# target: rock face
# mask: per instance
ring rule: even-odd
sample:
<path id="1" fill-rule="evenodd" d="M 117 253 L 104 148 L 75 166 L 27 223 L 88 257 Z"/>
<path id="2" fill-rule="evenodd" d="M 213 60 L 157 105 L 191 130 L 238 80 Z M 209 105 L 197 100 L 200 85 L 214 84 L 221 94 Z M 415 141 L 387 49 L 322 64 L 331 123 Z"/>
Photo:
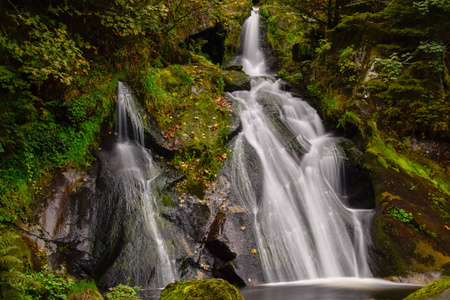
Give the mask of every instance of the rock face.
<path id="1" fill-rule="evenodd" d="M 448 216 L 449 206 L 448 197 L 426 180 L 412 174 L 408 174 L 401 170 L 383 167 L 376 156 L 366 153 L 360 161 L 369 172 L 374 189 L 376 207 L 371 227 L 372 249 L 372 269 L 375 276 L 383 277 L 392 276 L 406 276 L 410 274 L 437 271 L 444 272 L 449 269 L 450 263 L 450 239 L 448 223 Z"/>
<path id="2" fill-rule="evenodd" d="M 52 185 L 54 193 L 46 202 L 43 211 L 38 217 L 38 225 L 31 226 L 26 229 L 28 237 L 35 242 L 38 249 L 42 249 L 47 255 L 48 264 L 59 270 L 67 270 L 70 274 L 82 277 L 91 276 L 95 263 L 91 250 L 93 245 L 92 232 L 90 225 L 92 218 L 91 201 L 90 197 L 93 192 L 95 184 L 95 167 L 92 173 L 86 174 L 80 173 L 73 170 L 69 170 L 65 172 L 60 172 L 54 177 L 56 178 Z"/>

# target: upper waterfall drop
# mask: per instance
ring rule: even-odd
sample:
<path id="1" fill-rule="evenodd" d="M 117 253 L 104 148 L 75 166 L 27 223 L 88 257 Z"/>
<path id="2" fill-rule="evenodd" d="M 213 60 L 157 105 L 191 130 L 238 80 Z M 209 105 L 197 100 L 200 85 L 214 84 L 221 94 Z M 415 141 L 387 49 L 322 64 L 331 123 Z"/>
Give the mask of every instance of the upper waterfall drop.
<path id="1" fill-rule="evenodd" d="M 243 55 L 241 58 L 241 63 L 243 67 L 244 72 L 250 75 L 255 76 L 262 76 L 266 75 L 266 68 L 264 60 L 264 55 L 261 50 L 260 41 L 260 27 L 259 8 L 253 6 L 251 13 L 251 15 L 245 22 L 242 29 L 245 34 L 245 39 L 244 44 Z"/>
<path id="2" fill-rule="evenodd" d="M 234 148 L 232 164 L 233 172 L 232 183 L 242 205 L 254 220 L 255 234 L 266 280 L 270 282 L 279 282 L 328 277 L 371 277 L 366 256 L 367 248 L 364 235 L 365 221 L 371 213 L 369 210 L 357 210 L 346 207 L 345 191 L 342 178 L 343 159 L 337 147 L 335 138 L 327 134 L 317 112 L 306 102 L 282 90 L 278 80 L 267 78 L 264 58 L 259 42 L 259 22 L 258 9 L 254 9 L 244 26 L 244 52 L 241 58 L 244 71 L 249 75 L 266 77 L 252 79 L 250 91 L 236 91 L 228 96 L 240 105 L 240 114 L 243 130 L 238 137 Z M 258 156 L 263 180 L 260 196 L 253 183 L 246 162 L 250 158 L 245 145 L 251 146 Z M 292 139 L 296 139 L 296 150 L 292 151 Z M 291 141 L 286 139 L 286 133 L 292 135 Z"/>

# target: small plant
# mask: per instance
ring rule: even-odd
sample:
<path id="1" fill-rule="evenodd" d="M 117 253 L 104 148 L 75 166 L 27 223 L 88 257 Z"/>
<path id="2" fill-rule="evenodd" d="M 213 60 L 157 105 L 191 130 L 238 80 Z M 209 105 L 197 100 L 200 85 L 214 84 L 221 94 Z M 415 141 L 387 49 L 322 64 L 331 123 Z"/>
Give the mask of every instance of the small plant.
<path id="1" fill-rule="evenodd" d="M 69 294 L 69 300 L 98 300 L 103 299 L 100 293 L 97 288 L 96 284 L 94 281 L 90 280 L 91 281 L 81 281 L 74 285 L 70 291 Z"/>
<path id="2" fill-rule="evenodd" d="M 284 70 L 279 71 L 277 75 L 278 78 L 285 78 L 288 74 L 288 72 L 287 71 L 283 69 Z"/>
<path id="3" fill-rule="evenodd" d="M 395 206 L 392 206 L 386 210 L 386 213 L 401 221 L 403 223 L 410 223 L 413 219 L 412 213 L 409 213 L 402 209 Z"/>
<path id="4" fill-rule="evenodd" d="M 75 280 L 65 275 L 56 273 L 47 267 L 38 273 L 27 274 L 26 277 L 33 281 L 40 283 L 39 287 L 25 285 L 23 287 L 28 298 L 24 299 L 34 299 L 63 300 L 67 299 L 69 293 L 76 284 Z"/>
<path id="5" fill-rule="evenodd" d="M 116 287 L 110 288 L 110 293 L 106 294 L 106 298 L 111 300 L 116 299 L 122 299 L 122 297 L 127 297 L 127 299 L 142 299 L 138 297 L 137 298 L 137 293 L 140 289 L 140 287 L 136 286 L 133 287 L 129 286 L 130 280 L 132 279 L 128 278 L 127 281 L 127 285 L 121 284 L 117 285 Z"/>
<path id="6" fill-rule="evenodd" d="M 308 97 L 316 98 L 320 97 L 321 93 L 320 89 L 317 88 L 313 85 L 311 84 L 307 86 L 307 90 L 305 94 Z"/>
<path id="7" fill-rule="evenodd" d="M 393 53 L 389 58 L 385 59 L 379 58 L 374 58 L 373 63 L 381 68 L 380 74 L 384 81 L 386 82 L 391 81 L 395 81 L 400 75 L 401 70 L 403 66 L 403 65 L 399 60 L 397 53 Z"/>

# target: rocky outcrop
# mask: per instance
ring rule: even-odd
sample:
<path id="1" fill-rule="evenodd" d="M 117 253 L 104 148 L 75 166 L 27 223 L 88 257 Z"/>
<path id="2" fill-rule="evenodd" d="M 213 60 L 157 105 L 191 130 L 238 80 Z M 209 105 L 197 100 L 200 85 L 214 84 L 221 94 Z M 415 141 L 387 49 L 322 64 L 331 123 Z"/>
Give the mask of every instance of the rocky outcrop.
<path id="1" fill-rule="evenodd" d="M 92 229 L 90 225 L 92 218 L 91 202 L 95 184 L 95 176 L 96 168 L 94 167 L 91 173 L 81 173 L 74 170 L 60 171 L 56 174 L 55 178 L 52 184 L 53 194 L 43 203 L 42 211 L 37 217 L 37 225 L 23 225 L 27 237 L 36 244 L 36 247 L 45 253 L 47 257 L 47 263 L 57 270 L 63 271 L 75 276 L 83 278 L 92 276 L 95 260 L 91 251 L 93 243 L 93 238 Z"/>

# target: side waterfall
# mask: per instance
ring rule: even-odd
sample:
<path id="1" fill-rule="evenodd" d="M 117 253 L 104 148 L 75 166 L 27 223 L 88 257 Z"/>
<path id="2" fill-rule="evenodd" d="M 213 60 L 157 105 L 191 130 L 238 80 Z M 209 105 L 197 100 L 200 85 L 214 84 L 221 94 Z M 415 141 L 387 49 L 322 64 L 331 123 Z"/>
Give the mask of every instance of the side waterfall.
<path id="1" fill-rule="evenodd" d="M 148 266 L 153 268 L 152 286 L 162 287 L 176 279 L 175 269 L 169 256 L 166 244 L 158 229 L 160 220 L 153 186 L 154 180 L 158 177 L 159 172 L 149 152 L 144 146 L 144 131 L 141 117 L 137 114 L 138 110 L 135 106 L 132 94 L 126 84 L 119 82 L 118 91 L 116 132 L 118 141 L 115 147 L 114 157 L 118 166 L 117 176 L 123 186 L 123 195 L 128 211 L 137 216 L 135 220 L 130 220 L 131 224 L 139 219 L 145 233 L 133 238 L 134 230 L 130 228 L 132 242 L 126 246 L 124 253 L 129 256 L 125 264 L 131 265 L 136 269 Z M 142 282 L 139 278 L 141 271 L 131 275 L 133 279 Z M 128 131 L 131 124 L 132 130 Z"/>
<path id="2" fill-rule="evenodd" d="M 259 17 L 257 9 L 253 9 L 252 14 L 245 24 L 244 54 L 241 59 L 245 72 L 253 76 L 265 76 L 252 79 L 250 91 L 237 91 L 227 96 L 239 103 L 243 130 L 238 137 L 233 152 L 233 185 L 242 205 L 254 220 L 255 234 L 266 279 L 270 282 L 279 282 L 328 277 L 370 277 L 370 272 L 366 257 L 366 245 L 364 237 L 364 221 L 370 218 L 371 211 L 346 208 L 345 192 L 342 187 L 342 168 L 343 160 L 336 145 L 335 138 L 327 134 L 317 113 L 308 103 L 281 90 L 281 84 L 273 78 L 267 78 L 265 72 L 266 68 L 259 44 Z M 267 115 L 267 102 L 271 107 L 275 107 L 277 117 L 298 142 L 304 155 L 292 153 L 284 142 L 279 129 Z M 250 144 L 259 158 L 261 176 L 263 180 L 262 191 L 257 191 L 253 186 L 246 162 L 250 158 L 246 149 Z"/>

